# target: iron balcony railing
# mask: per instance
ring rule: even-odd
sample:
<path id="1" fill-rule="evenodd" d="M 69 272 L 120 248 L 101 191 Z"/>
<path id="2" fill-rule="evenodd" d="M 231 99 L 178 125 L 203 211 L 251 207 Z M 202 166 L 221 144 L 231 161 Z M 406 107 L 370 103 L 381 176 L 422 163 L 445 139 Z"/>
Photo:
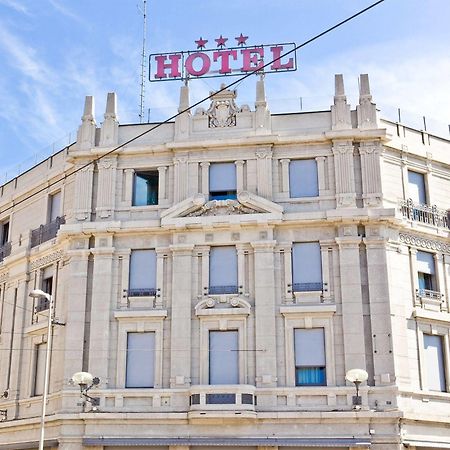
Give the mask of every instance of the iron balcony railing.
<path id="1" fill-rule="evenodd" d="M 209 294 L 211 295 L 232 294 L 236 294 L 240 291 L 239 290 L 237 285 L 226 285 L 222 286 L 210 286 L 209 289 Z"/>
<path id="2" fill-rule="evenodd" d="M 32 248 L 37 246 L 56 237 L 58 231 L 61 225 L 65 223 L 65 217 L 58 217 L 53 221 L 44 225 L 42 225 L 38 228 L 31 231 L 31 246 Z"/>
<path id="3" fill-rule="evenodd" d="M 416 296 L 419 298 L 424 298 L 437 301 L 442 301 L 443 295 L 441 292 L 432 290 L 424 289 L 417 289 L 416 292 Z"/>
<path id="4" fill-rule="evenodd" d="M 411 199 L 406 200 L 401 200 L 399 205 L 402 215 L 407 219 L 444 228 L 450 228 L 449 211 L 437 208 L 437 205 L 430 206 L 416 203 Z"/>
<path id="5" fill-rule="evenodd" d="M 292 284 L 292 288 L 293 292 L 305 292 L 316 291 L 320 291 L 322 292 L 327 291 L 327 285 L 321 282 L 310 282 L 306 283 L 294 283 Z"/>
<path id="6" fill-rule="evenodd" d="M 130 297 L 141 297 L 152 296 L 156 296 L 157 292 L 157 288 L 131 288 L 127 290 L 127 295 Z"/>
<path id="7" fill-rule="evenodd" d="M 8 242 L 4 244 L 0 248 L 0 262 L 4 260 L 3 259 L 11 254 L 11 242 Z"/>

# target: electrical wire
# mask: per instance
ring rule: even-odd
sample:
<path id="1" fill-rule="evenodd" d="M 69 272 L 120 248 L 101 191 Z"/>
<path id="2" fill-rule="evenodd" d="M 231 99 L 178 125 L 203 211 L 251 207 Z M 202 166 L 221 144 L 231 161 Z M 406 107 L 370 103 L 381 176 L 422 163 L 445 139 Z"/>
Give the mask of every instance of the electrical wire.
<path id="1" fill-rule="evenodd" d="M 270 61 L 259 68 L 255 69 L 240 77 L 235 81 L 221 88 L 217 91 L 200 100 L 163 121 L 158 123 L 151 128 L 141 133 L 92 160 L 69 173 L 39 189 L 26 197 L 0 211 L 0 215 L 35 196 L 40 193 L 46 191 L 53 186 L 91 165 L 112 154 L 118 150 L 135 141 L 145 135 L 163 126 L 184 113 L 189 111 L 205 101 L 210 99 L 215 95 L 228 89 L 234 86 L 253 75 L 259 74 L 267 67 L 313 42 L 318 39 L 336 29 L 384 2 L 386 0 L 379 0 L 332 26 L 295 47 L 289 51 Z M 63 149 L 63 151 L 71 147 L 72 144 Z"/>

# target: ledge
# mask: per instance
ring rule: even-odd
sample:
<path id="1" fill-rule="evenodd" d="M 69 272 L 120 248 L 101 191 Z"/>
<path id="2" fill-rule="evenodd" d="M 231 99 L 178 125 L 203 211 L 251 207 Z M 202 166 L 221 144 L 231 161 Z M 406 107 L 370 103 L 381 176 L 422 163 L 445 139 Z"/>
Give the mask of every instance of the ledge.
<path id="1" fill-rule="evenodd" d="M 143 310 L 138 310 L 132 309 L 134 310 L 118 310 L 114 311 L 114 318 L 119 319 L 117 320 L 123 319 L 127 319 L 131 318 L 135 319 L 154 318 L 163 318 L 167 317 L 167 310 L 163 309 L 159 309 L 151 310 L 147 309 Z"/>
<path id="2" fill-rule="evenodd" d="M 327 304 L 307 305 L 303 305 L 295 304 L 297 305 L 280 306 L 280 313 L 284 315 L 287 314 L 298 314 L 319 313 L 334 314 L 336 311 L 336 304 Z"/>
<path id="3" fill-rule="evenodd" d="M 423 319 L 430 320 L 438 322 L 450 323 L 450 313 L 433 311 L 421 308 L 414 308 L 413 313 L 413 317 L 417 318 L 418 319 Z"/>

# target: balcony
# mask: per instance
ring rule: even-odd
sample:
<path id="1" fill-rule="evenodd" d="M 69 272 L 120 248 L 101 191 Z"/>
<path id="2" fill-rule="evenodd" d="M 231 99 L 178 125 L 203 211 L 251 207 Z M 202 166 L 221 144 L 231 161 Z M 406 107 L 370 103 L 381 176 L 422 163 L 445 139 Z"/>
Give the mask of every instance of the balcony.
<path id="1" fill-rule="evenodd" d="M 439 312 L 443 310 L 445 301 L 442 293 L 441 292 L 425 289 L 416 289 L 416 305 L 429 310 L 437 311 Z"/>
<path id="2" fill-rule="evenodd" d="M 307 292 L 320 291 L 322 292 L 327 291 L 327 285 L 326 283 L 318 282 L 311 282 L 307 283 L 294 283 L 292 284 L 292 288 L 293 292 Z"/>
<path id="3" fill-rule="evenodd" d="M 8 242 L 4 244 L 0 248 L 0 262 L 3 261 L 4 258 L 9 256 L 11 253 L 11 242 Z"/>
<path id="4" fill-rule="evenodd" d="M 401 200 L 399 203 L 399 207 L 403 217 L 409 220 L 418 222 L 438 227 L 450 229 L 449 211 L 437 208 L 435 205 L 431 206 L 415 203 L 410 199 L 406 200 Z"/>
<path id="5" fill-rule="evenodd" d="M 155 297 L 157 294 L 157 289 L 155 288 L 131 288 L 127 290 L 127 296 L 132 297 Z"/>
<path id="6" fill-rule="evenodd" d="M 58 231 L 61 225 L 65 223 L 65 217 L 58 217 L 53 221 L 44 225 L 42 225 L 38 228 L 31 231 L 31 248 L 35 247 L 56 237 Z"/>
<path id="7" fill-rule="evenodd" d="M 211 295 L 215 295 L 234 294 L 238 294 L 239 290 L 237 285 L 225 285 L 223 286 L 210 286 L 208 292 Z"/>

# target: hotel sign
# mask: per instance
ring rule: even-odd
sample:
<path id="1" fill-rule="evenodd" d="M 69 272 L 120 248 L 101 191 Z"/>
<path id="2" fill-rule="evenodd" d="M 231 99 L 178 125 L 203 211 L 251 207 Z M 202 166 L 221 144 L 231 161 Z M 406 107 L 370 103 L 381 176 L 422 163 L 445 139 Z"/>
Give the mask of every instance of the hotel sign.
<path id="1" fill-rule="evenodd" d="M 262 70 L 266 73 L 296 71 L 296 55 L 294 51 L 291 56 L 282 56 L 295 49 L 295 43 L 290 43 L 250 46 L 245 46 L 248 36 L 244 36 L 242 34 L 235 38 L 238 46 L 229 48 L 225 47 L 228 39 L 221 36 L 215 40 L 217 44 L 216 49 L 204 49 L 208 40 L 201 38 L 196 40 L 197 50 L 166 53 L 151 54 L 149 62 L 149 81 L 164 81 L 242 75 L 254 71 Z M 266 63 L 270 63 L 267 67 L 263 68 Z"/>

